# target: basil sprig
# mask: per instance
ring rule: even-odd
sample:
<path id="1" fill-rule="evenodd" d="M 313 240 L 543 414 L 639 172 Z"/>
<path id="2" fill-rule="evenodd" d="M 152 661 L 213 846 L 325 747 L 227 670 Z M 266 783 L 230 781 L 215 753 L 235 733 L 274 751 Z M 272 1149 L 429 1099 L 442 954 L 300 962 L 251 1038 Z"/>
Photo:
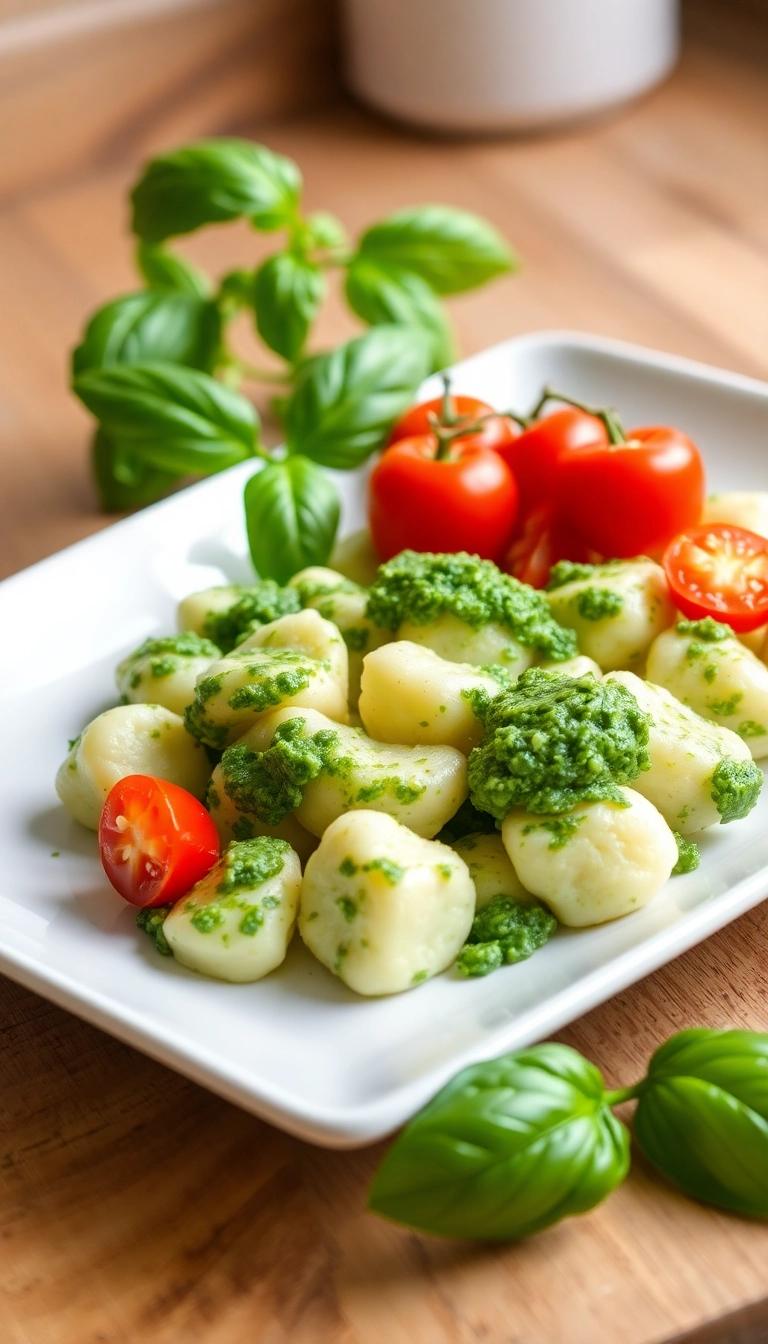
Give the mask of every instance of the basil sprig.
<path id="1" fill-rule="evenodd" d="M 629 1170 L 629 1133 L 609 1108 L 638 1098 L 633 1130 L 641 1151 L 660 1172 L 698 1200 L 746 1215 L 768 1218 L 768 1033 L 695 1029 L 675 1035 L 652 1056 L 646 1077 L 636 1086 L 608 1093 L 596 1068 L 569 1047 L 549 1043 L 465 1069 L 407 1126 L 386 1155 L 372 1183 L 368 1202 L 373 1211 L 415 1229 L 445 1236 L 484 1240 L 505 1240 L 528 1236 L 566 1217 L 592 1209 L 625 1178 Z"/>
<path id="2" fill-rule="evenodd" d="M 327 474 L 306 457 L 296 455 L 268 465 L 247 481 L 244 494 L 246 519 L 251 556 L 258 573 L 282 583 L 310 564 L 325 564 L 330 556 L 339 520 L 340 506 L 335 486 Z"/>
<path id="3" fill-rule="evenodd" d="M 516 259 L 492 225 L 467 211 L 432 205 L 403 210 L 366 229 L 355 244 L 336 217 L 324 211 L 302 212 L 302 176 L 296 164 L 264 146 L 237 138 L 205 139 L 149 160 L 131 194 L 136 267 L 146 288 L 111 301 L 92 316 L 73 355 L 73 389 L 98 421 L 92 464 L 103 505 L 108 508 L 136 507 L 158 497 L 190 475 L 209 475 L 251 455 L 270 456 L 259 442 L 256 412 L 237 389 L 243 379 L 277 384 L 271 408 L 284 420 L 288 459 L 305 458 L 295 469 L 279 459 L 278 469 L 246 492 L 246 515 L 254 563 L 263 576 L 287 578 L 292 562 L 320 563 L 328 557 L 339 515 L 335 492 L 310 465 L 355 468 L 384 443 L 392 422 L 407 407 L 424 377 L 456 357 L 455 340 L 439 296 L 466 290 L 515 269 Z M 264 234 L 283 230 L 282 245 L 269 256 L 213 280 L 167 242 L 201 227 L 240 219 Z M 350 308 L 370 330 L 325 353 L 308 355 L 307 349 L 334 270 Z M 269 365 L 256 367 L 230 346 L 228 332 L 232 319 L 245 312 L 270 356 Z M 272 481 L 282 503 L 265 529 L 262 502 Z M 295 534 L 296 519 L 309 530 L 299 543 Z M 314 506 L 308 514 L 304 499 L 311 485 Z"/>

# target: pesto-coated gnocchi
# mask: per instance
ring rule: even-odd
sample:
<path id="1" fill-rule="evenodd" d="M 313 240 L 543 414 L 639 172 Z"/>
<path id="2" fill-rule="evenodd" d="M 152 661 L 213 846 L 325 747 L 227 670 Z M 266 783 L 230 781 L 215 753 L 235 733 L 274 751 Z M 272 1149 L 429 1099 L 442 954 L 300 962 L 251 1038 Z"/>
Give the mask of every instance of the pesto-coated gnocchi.
<path id="1" fill-rule="evenodd" d="M 492 697 L 502 688 L 493 677 L 479 673 L 472 665 L 453 662 L 441 657 L 430 648 L 402 639 L 369 653 L 364 660 L 359 710 L 366 733 L 380 741 L 409 744 L 448 744 L 467 754 L 482 737 L 482 725 L 473 708 L 472 694 L 479 692 Z"/>
<path id="2" fill-rule="evenodd" d="M 513 866 L 524 888 L 540 898 L 563 924 L 576 928 L 602 923 L 638 910 L 654 897 L 669 878 L 679 856 L 675 837 L 660 812 L 643 795 L 627 787 L 621 789 L 622 804 L 611 801 L 578 803 L 570 812 L 557 816 L 532 816 L 521 809 L 514 809 L 502 823 L 502 839 Z"/>
<path id="3" fill-rule="evenodd" d="M 685 836 L 728 819 L 722 812 L 728 808 L 733 766 L 751 760 L 749 748 L 744 741 L 728 729 L 704 720 L 691 709 L 683 705 L 668 691 L 629 672 L 619 671 L 607 674 L 606 681 L 619 683 L 632 693 L 643 711 L 649 715 L 649 743 L 650 769 L 640 774 L 634 782 L 634 788 L 652 802 L 674 830 Z M 722 779 L 722 787 L 718 789 L 718 770 Z"/>
<path id="4" fill-rule="evenodd" d="M 221 656 L 221 651 L 215 644 L 195 633 L 189 631 L 176 635 L 148 639 L 117 666 L 116 673 L 117 688 L 127 703 L 156 703 L 181 715 L 187 706 L 194 700 L 196 683 L 212 663 Z"/>
<path id="5" fill-rule="evenodd" d="M 109 792 L 118 781 L 132 774 L 152 775 L 179 785 L 200 799 L 204 797 L 210 772 L 210 764 L 204 751 L 187 733 L 182 718 L 161 706 L 143 703 L 116 707 L 96 716 L 75 741 L 56 775 L 56 788 L 59 798 L 75 819 L 91 829 L 97 830 L 103 806 Z"/>
<path id="6" fill-rule="evenodd" d="M 597 566 L 562 563 L 554 567 L 547 596 L 553 617 L 561 624 L 574 630 L 578 639 L 580 652 L 592 658 L 603 670 L 626 669 L 637 671 L 642 669 L 649 648 L 655 637 L 672 623 L 674 614 L 663 569 L 651 559 L 642 558 L 629 562 L 616 561 Z"/>
<path id="7" fill-rule="evenodd" d="M 490 621 L 478 627 L 469 625 L 448 611 L 423 625 L 407 619 L 397 630 L 397 641 L 408 641 L 430 648 L 442 658 L 449 661 L 476 666 L 499 664 L 514 678 L 534 663 L 535 651 L 516 640 L 508 628 L 498 623 Z"/>
<path id="8" fill-rule="evenodd" d="M 357 707 L 364 658 L 370 652 L 391 641 L 392 633 L 374 624 L 366 615 L 367 593 L 363 587 L 345 578 L 343 574 L 328 568 L 317 566 L 303 569 L 289 581 L 289 586 L 298 589 L 303 606 L 317 610 L 322 617 L 337 626 L 347 647 L 349 664 L 349 703 L 353 709 Z"/>
<path id="9" fill-rule="evenodd" d="M 282 963 L 295 928 L 301 889 L 301 870 L 298 857 L 284 840 L 261 837 L 249 841 L 233 842 L 211 871 L 174 905 L 163 924 L 163 934 L 175 958 L 187 968 L 228 982 L 243 983 L 261 979 Z"/>
<path id="10" fill-rule="evenodd" d="M 476 909 L 481 909 L 498 894 L 519 901 L 531 901 L 535 899 L 523 886 L 506 851 L 501 835 L 497 832 L 486 834 L 470 834 L 452 843 L 451 847 L 466 863 L 474 884 L 476 893 Z"/>
<path id="11" fill-rule="evenodd" d="M 192 632 L 205 638 L 210 624 L 210 618 L 223 613 L 231 608 L 239 599 L 244 591 L 240 585 L 229 584 L 212 587 L 189 595 L 180 602 L 177 613 L 177 622 L 179 630 Z"/>
<path id="12" fill-rule="evenodd" d="M 597 680 L 603 676 L 602 670 L 594 659 L 582 654 L 559 663 L 548 661 L 538 664 L 543 670 L 554 672 L 558 674 L 576 678 L 589 674 L 593 675 Z"/>
<path id="13" fill-rule="evenodd" d="M 475 908 L 475 891 L 467 866 L 452 849 L 436 841 L 424 839 L 382 812 L 352 810 L 337 818 L 326 830 L 319 847 L 307 863 L 302 889 L 299 926 L 302 939 L 315 956 L 355 992 L 368 996 L 398 993 L 422 983 L 452 964 L 470 931 Z"/>
<path id="14" fill-rule="evenodd" d="M 303 827 L 319 837 L 338 816 L 353 809 L 371 809 L 389 814 L 422 837 L 433 837 L 456 811 L 467 795 L 467 764 L 463 754 L 448 746 L 396 746 L 373 741 L 360 730 L 341 725 L 312 709 L 280 709 L 262 719 L 239 741 L 235 750 L 226 753 L 221 764 L 224 789 L 243 811 L 255 811 L 270 821 L 280 790 Z"/>
<path id="15" fill-rule="evenodd" d="M 261 717 L 278 707 L 292 706 L 311 707 L 340 722 L 346 722 L 348 688 L 346 647 L 337 628 L 314 611 L 309 610 L 282 617 L 260 628 L 224 658 L 212 664 L 198 681 L 194 701 L 185 714 L 187 729 L 200 741 L 216 749 L 222 749 L 240 737 Z"/>
<path id="16" fill-rule="evenodd" d="M 661 686 L 704 718 L 731 729 L 745 741 L 755 759 L 768 756 L 768 667 L 736 638 L 727 627 L 711 620 L 697 622 L 681 621 L 656 639 L 649 652 L 647 670 L 648 679 Z"/>
<path id="17" fill-rule="evenodd" d="M 216 828 L 223 847 L 231 843 L 261 836 L 272 837 L 287 841 L 298 856 L 303 867 L 310 855 L 317 848 L 318 839 L 303 828 L 293 813 L 289 813 L 273 827 L 264 823 L 253 813 L 241 811 L 226 793 L 220 764 L 213 771 L 206 798 L 206 804 Z"/>

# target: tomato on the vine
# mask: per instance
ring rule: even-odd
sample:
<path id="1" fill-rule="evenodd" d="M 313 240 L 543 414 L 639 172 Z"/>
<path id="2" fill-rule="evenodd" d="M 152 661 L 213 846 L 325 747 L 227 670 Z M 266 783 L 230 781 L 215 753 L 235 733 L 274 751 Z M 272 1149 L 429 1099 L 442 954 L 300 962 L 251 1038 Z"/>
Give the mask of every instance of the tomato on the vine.
<path id="1" fill-rule="evenodd" d="M 738 634 L 748 633 L 768 622 L 768 539 L 740 527 L 724 524 L 708 524 L 684 532 L 670 543 L 664 555 L 663 563 L 673 598 L 683 615 L 691 619 L 710 617 L 729 626 Z"/>
<path id="2" fill-rule="evenodd" d="M 700 522 L 705 496 L 704 469 L 698 450 L 687 436 L 674 428 L 650 426 L 610 435 L 616 441 L 588 444 L 563 457 L 558 465 L 555 507 L 559 516 L 573 528 L 587 546 L 610 558 L 624 558 L 661 551 L 675 535 Z"/>
<path id="3" fill-rule="evenodd" d="M 405 549 L 442 552 L 466 551 L 494 561 L 502 556 L 512 536 L 517 508 L 518 490 L 511 472 L 499 455 L 479 445 L 472 436 L 466 438 L 460 435 L 440 442 L 437 435 L 430 433 L 400 440 L 385 451 L 371 473 L 369 492 L 369 520 L 375 549 L 383 561 Z"/>
<path id="4" fill-rule="evenodd" d="M 220 844 L 215 825 L 206 809 L 194 796 L 175 784 L 148 775 L 130 775 L 119 781 L 111 790 L 104 805 L 99 826 L 99 842 L 101 861 L 111 884 L 130 903 L 141 907 L 168 904 L 177 900 L 208 872 L 219 857 Z"/>
<path id="5" fill-rule="evenodd" d="M 453 395 L 447 389 L 443 396 L 426 401 L 411 408 L 395 423 L 388 440 L 388 447 L 399 441 L 431 433 L 435 422 L 447 430 L 456 430 L 462 427 L 479 426 L 466 438 L 479 446 L 501 451 L 521 433 L 519 425 L 511 418 L 497 414 L 491 406 L 479 399 L 463 395 Z"/>
<path id="6" fill-rule="evenodd" d="M 520 507 L 525 513 L 552 499 L 560 466 L 569 454 L 587 444 L 607 444 L 608 434 L 604 423 L 597 417 L 576 407 L 566 406 L 535 420 L 514 438 L 495 446 L 514 474 L 520 493 Z"/>

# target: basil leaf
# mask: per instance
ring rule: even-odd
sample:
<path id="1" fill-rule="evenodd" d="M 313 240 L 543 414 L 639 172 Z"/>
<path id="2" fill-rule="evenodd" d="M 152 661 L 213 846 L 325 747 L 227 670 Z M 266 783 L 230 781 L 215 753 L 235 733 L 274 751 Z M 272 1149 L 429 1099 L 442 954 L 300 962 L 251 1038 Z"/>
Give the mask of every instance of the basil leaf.
<path id="1" fill-rule="evenodd" d="M 241 139 L 220 138 L 204 140 L 155 158 L 148 163 L 132 194 L 134 234 L 150 242 L 161 242 L 169 237 L 190 232 L 203 225 L 247 217 L 259 229 L 272 230 L 290 223 L 296 214 L 302 184 L 299 170 L 293 162 L 260 145 Z"/>
<path id="2" fill-rule="evenodd" d="M 428 283 L 415 273 L 393 265 L 383 266 L 359 256 L 352 260 L 347 272 L 345 290 L 350 307 L 365 321 L 374 325 L 384 323 L 401 323 L 422 326 L 430 338 L 432 350 L 431 372 L 443 368 L 452 362 L 456 355 L 456 345 L 447 316 L 433 290 Z"/>
<path id="3" fill-rule="evenodd" d="M 254 454 L 257 438 L 257 417 L 253 405 L 244 397 L 201 372 L 159 362 L 88 370 L 76 376 L 72 388 L 110 436 L 146 463 L 177 476 L 182 474 L 211 475 Z"/>
<path id="4" fill-rule="evenodd" d="M 343 223 L 331 213 L 323 211 L 317 211 L 309 214 L 305 221 L 306 239 L 309 246 L 328 248 L 335 248 L 344 247 L 347 242 L 347 234 Z"/>
<path id="5" fill-rule="evenodd" d="M 253 291 L 255 272 L 244 269 L 238 269 L 225 275 L 220 282 L 218 299 L 227 308 L 236 311 L 253 305 Z"/>
<path id="6" fill-rule="evenodd" d="M 406 409 L 430 368 L 429 340 L 419 328 L 382 324 L 326 354 L 310 359 L 303 365 L 299 380 L 286 408 L 286 433 L 289 452 L 302 453 L 325 466 L 343 469 L 359 466 L 381 444 L 395 419 Z"/>
<path id="7" fill-rule="evenodd" d="M 251 555 L 255 569 L 262 578 L 272 578 L 283 584 L 300 570 L 310 565 L 325 565 L 331 553 L 339 521 L 340 505 L 334 484 L 323 470 L 304 457 L 295 456 L 268 465 L 249 479 L 245 486 L 244 499 L 247 531 Z"/>
<path id="8" fill-rule="evenodd" d="M 289 252 L 272 255 L 261 265 L 256 273 L 253 291 L 257 330 L 263 341 L 285 359 L 292 363 L 299 357 L 310 328 L 325 295 L 325 278 L 319 267 Z"/>
<path id="9" fill-rule="evenodd" d="M 752 1216 L 768 1217 L 768 1033 L 695 1029 L 673 1035 L 652 1057 L 646 1079 L 642 1085 L 634 1122 L 635 1138 L 648 1160 L 688 1194 L 707 1203 Z"/>
<path id="10" fill-rule="evenodd" d="M 192 294 L 204 299 L 210 297 L 211 291 L 210 282 L 205 272 L 183 258 L 159 245 L 140 241 L 136 250 L 136 262 L 140 272 L 149 286 L 154 289 L 176 291 Z"/>
<path id="11" fill-rule="evenodd" d="M 386 266 L 398 266 L 417 273 L 439 293 L 448 294 L 471 289 L 497 276 L 516 269 L 518 262 L 499 233 L 486 221 L 471 213 L 438 205 L 429 205 L 399 211 L 369 229 L 360 240 L 359 251 L 362 256 Z"/>
<path id="12" fill-rule="evenodd" d="M 546 1044 L 468 1068 L 454 1078 L 406 1128 L 387 1153 L 370 1189 L 369 1204 L 374 1211 L 420 1231 L 468 1239 L 505 1240 L 531 1235 L 566 1217 L 592 1209 L 625 1178 L 629 1165 L 629 1134 L 605 1104 L 602 1078 L 597 1068 L 564 1045 Z"/>
<path id="13" fill-rule="evenodd" d="M 92 444 L 92 467 L 102 509 L 111 512 L 119 512 L 142 507 L 155 501 L 168 492 L 180 479 L 177 475 L 161 471 L 151 466 L 112 440 L 100 427 L 95 433 Z"/>
<path id="14" fill-rule="evenodd" d="M 211 371 L 215 367 L 220 349 L 221 327 L 219 312 L 214 302 L 189 293 L 153 290 L 147 290 L 119 298 L 101 308 L 88 322 L 81 344 L 73 351 L 72 368 L 75 376 L 88 370 L 120 365 L 160 361 Z"/>

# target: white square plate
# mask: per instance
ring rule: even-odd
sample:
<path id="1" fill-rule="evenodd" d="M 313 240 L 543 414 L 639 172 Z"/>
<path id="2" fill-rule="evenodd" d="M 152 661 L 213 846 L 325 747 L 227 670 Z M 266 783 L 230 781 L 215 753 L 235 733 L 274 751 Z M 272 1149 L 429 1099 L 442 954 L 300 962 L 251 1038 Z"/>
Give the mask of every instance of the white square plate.
<path id="1" fill-rule="evenodd" d="M 260 984 L 237 986 L 206 980 L 157 955 L 149 940 L 135 929 L 134 914 L 105 883 L 92 835 L 70 820 L 56 799 L 52 779 L 68 742 L 96 712 L 114 702 L 113 667 L 146 636 L 172 629 L 178 598 L 224 579 L 249 581 L 240 495 L 250 465 L 222 474 L 66 550 L 0 585 L 0 734 L 5 760 L 1 821 L 0 968 L 24 984 L 249 1110 L 312 1142 L 341 1147 L 373 1141 L 408 1119 L 459 1067 L 540 1039 L 690 947 L 762 900 L 768 892 L 768 791 L 746 821 L 704 834 L 700 870 L 672 880 L 649 907 L 615 923 L 586 931 L 562 931 L 529 961 L 472 982 L 447 973 L 403 996 L 371 1001 L 360 1000 L 313 960 L 296 938 L 284 966 Z M 528 407 L 546 381 L 590 402 L 615 404 L 626 423 L 677 423 L 702 447 L 713 489 L 768 489 L 768 386 L 733 374 L 612 342 L 563 333 L 543 333 L 502 344 L 456 367 L 454 390 L 480 396 L 496 406 Z M 363 477 L 339 476 L 347 532 L 363 522 Z"/>

